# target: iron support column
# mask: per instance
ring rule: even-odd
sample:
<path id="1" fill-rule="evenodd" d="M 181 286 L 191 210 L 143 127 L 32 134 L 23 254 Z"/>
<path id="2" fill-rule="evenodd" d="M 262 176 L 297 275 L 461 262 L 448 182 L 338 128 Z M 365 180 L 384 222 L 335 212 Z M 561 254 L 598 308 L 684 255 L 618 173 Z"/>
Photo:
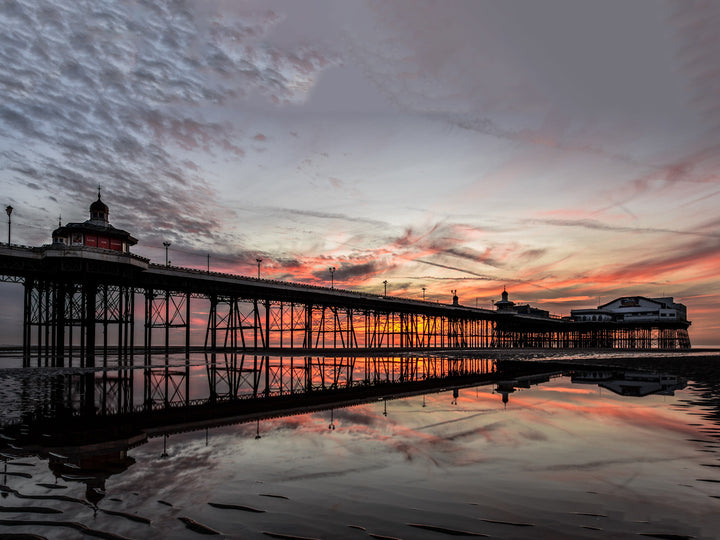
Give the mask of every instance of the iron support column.
<path id="1" fill-rule="evenodd" d="M 85 297 L 85 301 L 84 322 L 86 342 L 85 349 L 85 367 L 95 367 L 96 312 L 97 283 L 92 282 L 86 282 L 83 289 L 83 293 Z"/>

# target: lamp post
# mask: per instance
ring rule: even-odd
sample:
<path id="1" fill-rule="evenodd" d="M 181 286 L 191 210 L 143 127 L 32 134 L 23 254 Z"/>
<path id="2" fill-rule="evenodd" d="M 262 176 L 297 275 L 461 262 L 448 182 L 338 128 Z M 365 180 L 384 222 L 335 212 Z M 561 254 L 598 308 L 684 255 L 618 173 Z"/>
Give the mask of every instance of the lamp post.
<path id="1" fill-rule="evenodd" d="M 387 285 L 388 281 L 386 280 L 383 281 L 384 287 L 384 296 L 387 296 Z"/>
<path id="2" fill-rule="evenodd" d="M 260 267 L 262 260 L 263 259 L 258 258 L 256 259 L 257 265 L 257 279 L 260 279 Z"/>
<path id="3" fill-rule="evenodd" d="M 13 207 L 9 204 L 6 208 L 6 212 L 8 216 L 8 247 L 10 246 L 11 242 L 11 214 L 13 210 Z"/>
<path id="4" fill-rule="evenodd" d="M 170 261 L 168 259 L 168 249 L 171 244 L 172 243 L 168 241 L 164 241 L 163 244 L 163 245 L 165 248 L 165 265 L 168 266 L 170 265 Z"/>
<path id="5" fill-rule="evenodd" d="M 422 293 L 423 291 L 422 298 L 424 302 L 425 300 L 425 295 L 426 287 L 422 287 Z"/>
<path id="6" fill-rule="evenodd" d="M 331 277 L 331 289 L 335 288 L 334 287 L 334 271 L 337 269 L 333 266 L 329 267 L 329 269 Z"/>

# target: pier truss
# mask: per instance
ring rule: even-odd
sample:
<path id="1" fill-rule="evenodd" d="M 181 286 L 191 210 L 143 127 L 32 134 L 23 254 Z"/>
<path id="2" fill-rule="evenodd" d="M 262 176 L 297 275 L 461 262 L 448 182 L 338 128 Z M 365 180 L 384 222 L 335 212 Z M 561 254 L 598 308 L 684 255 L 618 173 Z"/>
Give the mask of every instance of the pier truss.
<path id="1" fill-rule="evenodd" d="M 231 351 L 346 352 L 451 349 L 516 348 L 588 348 L 669 349 L 690 347 L 686 321 L 647 323 L 585 322 L 504 312 L 409 299 L 151 264 L 141 257 L 92 248 L 57 247 L 27 248 L 0 246 L 0 280 L 24 284 L 23 319 L 23 344 L 25 365 L 82 366 L 106 365 L 108 354 L 115 352 L 130 364 L 137 349 L 142 348 L 147 359 L 151 351 L 184 351 L 187 359 L 194 348 L 209 351 Z M 136 324 L 143 329 L 142 340 L 136 338 Z"/>
<path id="2" fill-rule="evenodd" d="M 378 309 L 361 308 L 350 306 L 289 302 L 278 300 L 211 295 L 206 328 L 204 334 L 204 347 L 211 350 L 224 349 L 236 349 L 325 350 L 459 348 L 488 348 L 493 340 L 493 321 L 477 314 L 472 319 L 440 313 L 423 314 L 389 310 L 385 307 Z"/>
<path id="3" fill-rule="evenodd" d="M 134 345 L 135 292 L 133 286 L 91 282 L 77 283 L 55 280 L 26 279 L 24 283 L 23 340 L 24 361 L 26 365 L 45 366 L 72 366 L 91 367 L 96 365 L 98 349 L 103 365 L 107 365 L 107 357 L 110 350 L 116 351 L 124 361 L 129 361 Z"/>

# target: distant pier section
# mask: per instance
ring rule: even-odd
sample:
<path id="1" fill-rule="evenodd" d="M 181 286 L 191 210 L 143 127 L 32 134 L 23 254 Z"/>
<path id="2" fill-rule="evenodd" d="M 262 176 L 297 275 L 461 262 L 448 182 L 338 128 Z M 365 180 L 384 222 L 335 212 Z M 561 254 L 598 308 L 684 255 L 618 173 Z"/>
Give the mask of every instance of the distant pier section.
<path id="1" fill-rule="evenodd" d="M 110 353 L 129 358 L 136 349 L 190 352 L 194 346 L 209 350 L 306 352 L 310 351 L 379 352 L 416 350 L 515 348 L 563 348 L 690 349 L 686 307 L 670 298 L 622 297 L 593 309 L 574 309 L 569 317 L 556 317 L 543 310 L 526 305 L 516 305 L 505 290 L 493 310 L 462 306 L 456 294 L 448 304 L 219 273 L 152 263 L 129 250 L 137 241 L 130 233 L 113 227 L 109 221 L 109 207 L 99 198 L 90 205 L 90 220 L 58 226 L 52 234 L 52 244 L 36 247 L 0 245 L 0 281 L 15 282 L 24 286 L 22 337 L 25 365 L 72 365 L 75 358 L 83 366 L 93 366 Z"/>

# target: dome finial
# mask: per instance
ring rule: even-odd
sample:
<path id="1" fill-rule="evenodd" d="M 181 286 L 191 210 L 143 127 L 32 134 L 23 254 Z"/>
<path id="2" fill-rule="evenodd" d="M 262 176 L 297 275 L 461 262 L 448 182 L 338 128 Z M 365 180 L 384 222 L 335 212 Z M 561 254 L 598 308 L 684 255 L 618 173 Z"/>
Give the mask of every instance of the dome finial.
<path id="1" fill-rule="evenodd" d="M 97 188 L 98 190 L 98 200 L 100 200 L 101 196 L 101 185 L 98 184 Z"/>

